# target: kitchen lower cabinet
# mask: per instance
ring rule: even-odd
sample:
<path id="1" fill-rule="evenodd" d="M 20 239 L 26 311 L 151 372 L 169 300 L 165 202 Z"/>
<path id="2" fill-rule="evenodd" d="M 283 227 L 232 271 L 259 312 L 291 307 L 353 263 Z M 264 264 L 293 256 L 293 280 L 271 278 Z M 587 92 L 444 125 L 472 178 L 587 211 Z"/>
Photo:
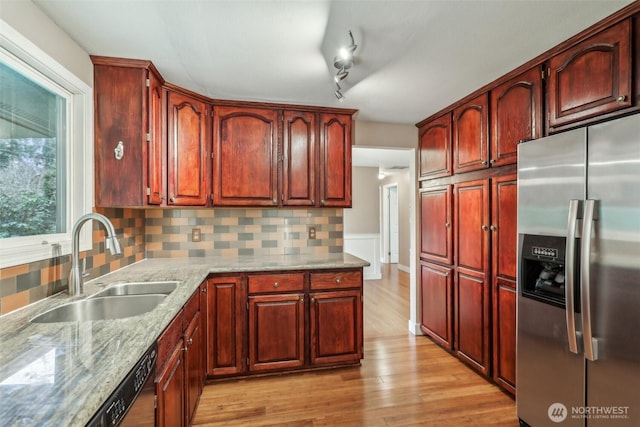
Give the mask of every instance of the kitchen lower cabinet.
<path id="1" fill-rule="evenodd" d="M 294 368 L 303 366 L 305 361 L 304 352 L 305 319 L 304 312 L 304 294 L 281 294 L 279 295 L 261 295 L 249 296 L 249 326 L 248 330 L 249 344 L 249 372 Z"/>
<path id="2" fill-rule="evenodd" d="M 459 358 L 483 374 L 489 376 L 490 364 L 489 348 L 490 343 L 489 288 L 484 275 L 473 272 L 465 272 L 458 269 L 455 282 L 455 297 L 454 312 L 455 338 L 454 349 Z"/>
<path id="3" fill-rule="evenodd" d="M 420 327 L 422 331 L 448 350 L 453 350 L 453 320 L 452 316 L 453 302 L 453 282 L 454 276 L 452 267 L 442 266 L 421 260 L 420 267 L 421 311 L 421 322 Z"/>
<path id="4" fill-rule="evenodd" d="M 351 269 L 292 271 L 254 272 L 228 277 L 210 277 L 206 284 L 205 304 L 200 306 L 207 323 L 206 331 L 207 375 L 211 377 L 233 377 L 319 368 L 331 365 L 351 365 L 360 363 L 363 356 L 362 268 Z"/>
<path id="5" fill-rule="evenodd" d="M 204 342 L 203 337 L 200 311 L 198 311 L 189 324 L 184 334 L 185 384 L 185 409 L 186 425 L 190 425 L 194 415 L 201 394 L 203 389 L 205 376 L 204 365 Z"/>
<path id="6" fill-rule="evenodd" d="M 210 376 L 232 375 L 242 373 L 247 369 L 244 360 L 244 327 L 246 315 L 246 292 L 242 277 L 238 276 L 229 277 L 216 277 L 207 279 L 205 303 L 206 343 L 206 373 Z"/>
<path id="7" fill-rule="evenodd" d="M 184 359 L 183 351 L 185 347 L 181 338 L 174 348 L 160 375 L 156 381 L 157 408 L 156 411 L 156 427 L 176 427 L 184 425 L 185 418 Z"/>
<path id="8" fill-rule="evenodd" d="M 204 366 L 204 352 L 200 306 L 202 285 L 192 296 L 162 334 L 158 341 L 158 350 L 156 388 L 156 427 L 177 427 L 190 425 L 200 396 L 202 392 L 205 377 Z"/>
<path id="9" fill-rule="evenodd" d="M 360 291 L 354 290 L 311 293 L 310 320 L 311 318 L 310 333 L 311 344 L 310 348 L 311 360 L 312 365 L 328 364 L 351 361 L 359 361 L 362 357 L 363 334 L 362 321 L 362 296 Z"/>
<path id="10" fill-rule="evenodd" d="M 504 389 L 512 394 L 515 394 L 516 388 L 516 303 L 517 297 L 516 282 L 498 280 L 497 286 L 493 289 L 493 380 Z"/>

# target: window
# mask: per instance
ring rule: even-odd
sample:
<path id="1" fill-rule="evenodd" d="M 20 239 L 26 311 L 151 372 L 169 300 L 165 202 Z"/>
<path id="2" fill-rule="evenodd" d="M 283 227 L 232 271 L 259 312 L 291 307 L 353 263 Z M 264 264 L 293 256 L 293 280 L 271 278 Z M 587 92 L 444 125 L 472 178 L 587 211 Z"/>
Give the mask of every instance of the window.
<path id="1" fill-rule="evenodd" d="M 0 20 L 0 144 L 0 217 L 0 268 L 36 261 L 70 253 L 72 228 L 74 219 L 91 210 L 93 180 L 91 88 Z M 91 242 L 91 232 L 84 229 L 81 238 L 81 250 L 89 249 Z"/>

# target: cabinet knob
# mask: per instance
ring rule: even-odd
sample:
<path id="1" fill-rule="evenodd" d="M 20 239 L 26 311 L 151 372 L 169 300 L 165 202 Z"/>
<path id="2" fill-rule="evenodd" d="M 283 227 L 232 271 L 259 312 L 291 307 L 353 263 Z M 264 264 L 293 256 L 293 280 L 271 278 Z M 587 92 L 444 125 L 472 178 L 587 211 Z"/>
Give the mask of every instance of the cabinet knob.
<path id="1" fill-rule="evenodd" d="M 272 201 L 272 202 L 275 206 L 277 203 L 277 198 L 273 198 Z"/>
<path id="2" fill-rule="evenodd" d="M 325 204 L 325 200 L 323 199 L 321 199 L 320 204 L 323 205 Z"/>
<path id="3" fill-rule="evenodd" d="M 496 231 L 497 229 L 498 228 L 494 225 L 492 225 L 489 227 L 491 231 Z"/>
<path id="4" fill-rule="evenodd" d="M 337 284 L 341 284 L 342 283 L 342 279 L 340 278 L 336 278 L 335 281 Z"/>
<path id="5" fill-rule="evenodd" d="M 451 226 L 452 225 L 448 222 L 444 224 L 446 225 L 445 226 L 446 228 L 450 228 Z"/>
<path id="6" fill-rule="evenodd" d="M 485 165 L 485 167 L 488 163 L 485 159 L 483 162 L 482 160 L 482 165 Z"/>
<path id="7" fill-rule="evenodd" d="M 304 301 L 304 297 L 301 297 L 300 300 L 301 303 L 305 302 Z"/>
<path id="8" fill-rule="evenodd" d="M 172 203 L 176 201 L 176 200 L 175 196 L 171 196 L 170 198 L 170 202 L 172 202 Z"/>
<path id="9" fill-rule="evenodd" d="M 277 281 L 273 284 L 274 288 L 278 288 L 279 286 L 279 281 L 278 283 Z"/>
<path id="10" fill-rule="evenodd" d="M 192 337 L 191 339 L 190 337 L 187 341 L 188 346 L 189 345 L 192 345 L 193 341 Z"/>
<path id="11" fill-rule="evenodd" d="M 490 164 L 495 164 L 496 163 L 496 159 L 492 159 L 491 161 L 490 159 Z"/>
<path id="12" fill-rule="evenodd" d="M 481 229 L 485 231 L 489 230 L 489 227 L 487 225 L 483 224 L 481 228 L 483 228 Z"/>
<path id="13" fill-rule="evenodd" d="M 617 101 L 620 102 L 624 102 L 626 99 L 626 95 L 620 95 L 619 97 L 618 95 Z"/>

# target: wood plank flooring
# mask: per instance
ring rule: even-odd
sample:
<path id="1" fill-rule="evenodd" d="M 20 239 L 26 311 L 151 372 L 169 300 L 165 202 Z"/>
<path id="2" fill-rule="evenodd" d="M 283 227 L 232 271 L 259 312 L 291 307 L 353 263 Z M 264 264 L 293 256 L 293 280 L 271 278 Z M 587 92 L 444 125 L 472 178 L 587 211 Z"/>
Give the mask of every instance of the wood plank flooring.
<path id="1" fill-rule="evenodd" d="M 409 277 L 392 265 L 384 265 L 382 280 L 365 281 L 364 295 L 365 341 L 365 357 L 361 366 L 328 371 L 289 374 L 277 376 L 213 383 L 205 386 L 194 420 L 194 426 L 370 426 L 518 426 L 514 400 L 424 336 L 414 336 L 408 332 Z"/>

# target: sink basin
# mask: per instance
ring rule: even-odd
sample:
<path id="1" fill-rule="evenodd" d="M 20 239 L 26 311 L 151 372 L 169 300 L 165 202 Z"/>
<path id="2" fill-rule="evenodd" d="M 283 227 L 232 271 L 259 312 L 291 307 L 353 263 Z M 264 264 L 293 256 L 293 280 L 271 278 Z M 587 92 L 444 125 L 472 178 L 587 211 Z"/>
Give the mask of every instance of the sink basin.
<path id="1" fill-rule="evenodd" d="M 149 281 L 145 282 L 129 282 L 116 284 L 106 288 L 92 296 L 90 298 L 109 296 L 136 295 L 157 294 L 169 295 L 172 291 L 176 289 L 179 283 L 178 281 Z"/>
<path id="2" fill-rule="evenodd" d="M 125 318 L 142 314 L 151 311 L 165 299 L 167 295 L 151 294 L 145 295 L 114 296 L 86 299 L 62 305 L 39 315 L 30 320 L 31 322 L 40 323 L 49 323 L 79 321 L 88 321 Z"/>

